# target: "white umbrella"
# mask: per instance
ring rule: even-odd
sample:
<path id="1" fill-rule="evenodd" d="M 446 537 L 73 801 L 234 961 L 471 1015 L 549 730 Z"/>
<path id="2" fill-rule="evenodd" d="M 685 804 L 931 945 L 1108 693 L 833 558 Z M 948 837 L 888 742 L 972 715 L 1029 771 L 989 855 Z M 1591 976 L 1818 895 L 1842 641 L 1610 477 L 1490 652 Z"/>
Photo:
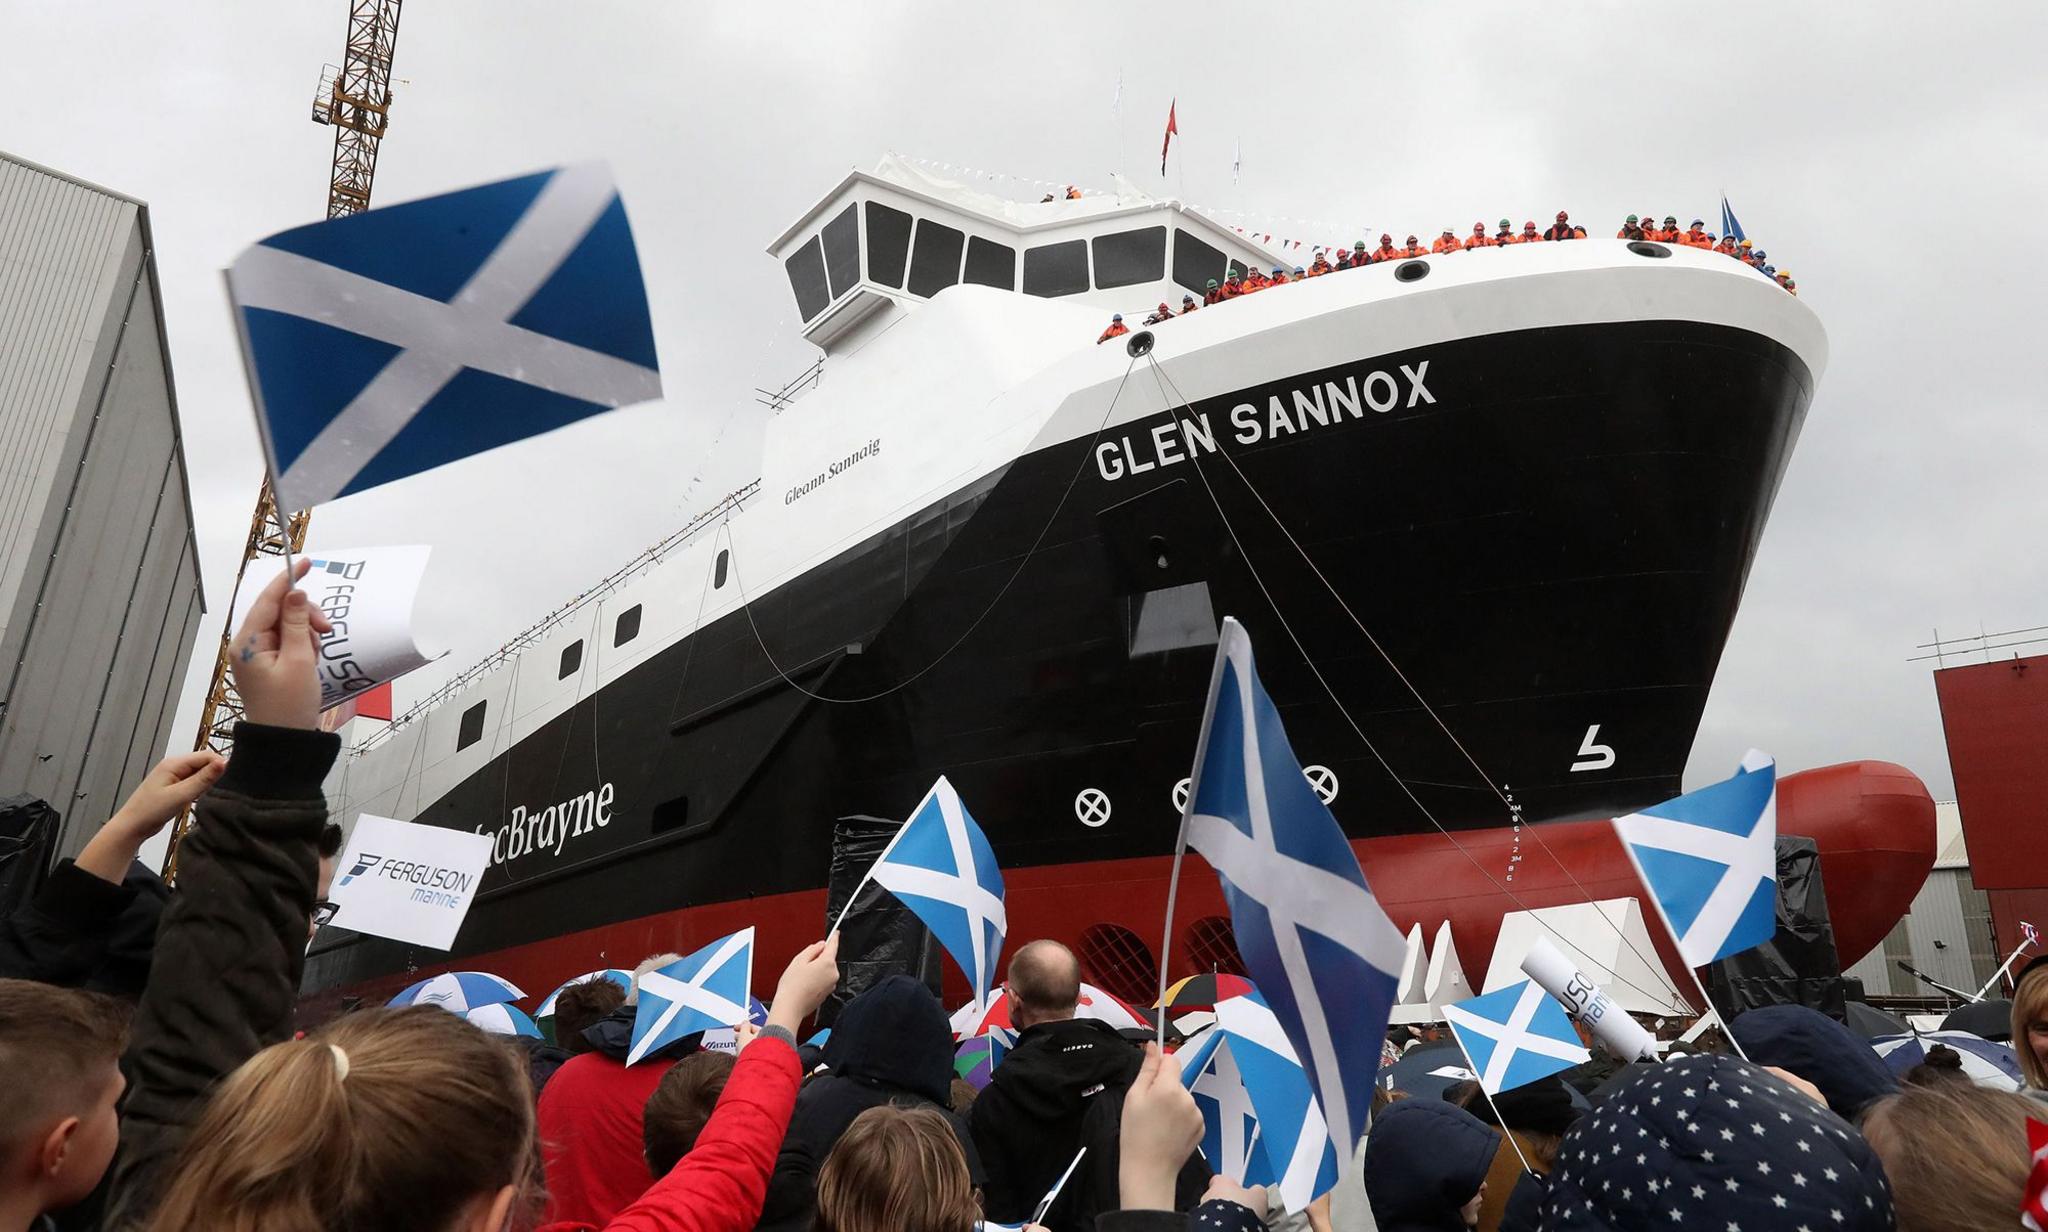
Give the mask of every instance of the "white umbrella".
<path id="1" fill-rule="evenodd" d="M 2024 1079 L 2015 1053 L 2009 1046 L 1961 1031 L 1935 1031 L 1882 1037 L 1871 1041 L 1871 1045 L 1894 1073 L 1903 1074 L 1925 1059 L 1926 1051 L 1936 1045 L 1945 1045 L 1960 1055 L 1962 1072 L 1977 1084 L 1995 1089 L 2017 1091 L 2024 1089 Z"/>

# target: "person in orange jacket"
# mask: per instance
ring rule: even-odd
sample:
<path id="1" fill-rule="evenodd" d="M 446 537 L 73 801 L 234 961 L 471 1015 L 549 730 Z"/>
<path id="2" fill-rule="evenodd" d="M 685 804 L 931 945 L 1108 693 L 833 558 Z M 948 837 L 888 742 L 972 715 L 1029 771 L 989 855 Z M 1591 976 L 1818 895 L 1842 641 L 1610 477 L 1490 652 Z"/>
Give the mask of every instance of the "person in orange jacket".
<path id="1" fill-rule="evenodd" d="M 1584 239 L 1589 237 L 1586 228 L 1582 225 L 1578 225 L 1574 224 L 1572 228 L 1572 238 L 1577 239 Z"/>
<path id="2" fill-rule="evenodd" d="M 1069 200 L 1078 200 L 1082 199 L 1082 193 L 1077 187 L 1070 185 L 1066 187 L 1065 197 Z"/>
<path id="3" fill-rule="evenodd" d="M 1429 251 L 1420 244 L 1417 237 L 1411 234 L 1407 239 L 1404 247 L 1397 252 L 1402 259 L 1411 259 L 1429 255 Z"/>
<path id="4" fill-rule="evenodd" d="M 1453 228 L 1445 228 L 1439 237 L 1431 243 L 1431 253 L 1440 255 L 1446 253 L 1457 252 L 1463 250 Z"/>
<path id="5" fill-rule="evenodd" d="M 1212 306 L 1220 302 L 1224 298 L 1219 281 L 1214 278 L 1207 281 L 1203 302 L 1205 306 Z"/>
<path id="6" fill-rule="evenodd" d="M 1373 260 L 1364 240 L 1353 241 L 1355 242 L 1351 251 L 1351 266 L 1355 268 L 1370 264 Z"/>
<path id="7" fill-rule="evenodd" d="M 1113 314 L 1112 321 L 1098 339 L 1098 345 L 1129 333 L 1129 329 L 1123 322 L 1122 314 Z"/>
<path id="8" fill-rule="evenodd" d="M 1201 306 L 1191 294 L 1184 294 L 1178 316 L 1186 316 L 1196 311 Z"/>
<path id="9" fill-rule="evenodd" d="M 1390 235 L 1383 233 L 1380 242 L 1380 246 L 1369 255 L 1369 262 L 1374 263 L 1398 259 L 1401 255 L 1401 250 L 1394 246 Z"/>
<path id="10" fill-rule="evenodd" d="M 1232 266 L 1224 283 L 1219 292 L 1219 298 L 1223 300 L 1235 299 L 1245 293 L 1245 287 L 1243 282 L 1244 270 Z"/>
<path id="11" fill-rule="evenodd" d="M 1688 231 L 1679 238 L 1681 242 L 1693 247 L 1705 250 L 1714 247 L 1715 238 L 1706 232 L 1704 220 L 1697 218 L 1692 221 Z"/>
<path id="12" fill-rule="evenodd" d="M 1471 236 L 1464 241 L 1463 246 L 1467 250 L 1494 246 L 1494 241 L 1488 236 L 1486 226 L 1483 222 L 1475 222 Z"/>
<path id="13" fill-rule="evenodd" d="M 1568 212 L 1560 210 L 1557 214 L 1553 225 L 1543 233 L 1542 238 L 1547 241 L 1560 241 L 1575 238 L 1568 216 Z"/>
<path id="14" fill-rule="evenodd" d="M 1494 246 L 1504 246 L 1515 242 L 1515 233 L 1509 219 L 1504 218 L 1499 221 L 1498 231 L 1493 238 Z"/>
<path id="15" fill-rule="evenodd" d="M 1643 240 L 1647 238 L 1644 228 L 1640 225 L 1639 216 L 1631 213 L 1617 233 L 1617 238 L 1622 240 L 1635 241 Z"/>
<path id="16" fill-rule="evenodd" d="M 1307 271 L 1308 276 L 1312 277 L 1324 275 L 1332 272 L 1332 267 L 1322 252 L 1318 251 Z"/>
<path id="17" fill-rule="evenodd" d="M 1533 219 L 1525 222 L 1523 230 L 1517 240 L 1522 243 L 1528 243 L 1541 242 L 1544 237 L 1537 229 Z"/>
<path id="18" fill-rule="evenodd" d="M 1669 243 L 1676 243 L 1681 242 L 1683 234 L 1678 225 L 1676 217 L 1667 215 L 1664 219 L 1662 225 L 1652 238 Z"/>
<path id="19" fill-rule="evenodd" d="M 1713 248 L 1714 252 L 1733 257 L 1739 257 L 1739 249 L 1736 240 L 1731 236 L 1724 236 Z"/>

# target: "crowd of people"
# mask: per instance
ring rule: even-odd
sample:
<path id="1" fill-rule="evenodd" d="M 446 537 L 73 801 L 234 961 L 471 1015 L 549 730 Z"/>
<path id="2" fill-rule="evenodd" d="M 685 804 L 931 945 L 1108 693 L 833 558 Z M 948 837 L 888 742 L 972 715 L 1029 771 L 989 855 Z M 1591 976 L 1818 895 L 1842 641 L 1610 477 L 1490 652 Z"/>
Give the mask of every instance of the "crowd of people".
<path id="1" fill-rule="evenodd" d="M 1274 266 L 1269 274 L 1232 265 L 1224 279 L 1208 279 L 1203 297 L 1184 295 L 1178 312 L 1163 301 L 1142 322 L 1150 326 L 1257 291 L 1346 270 L 1394 261 L 1520 244 L 1588 239 L 1586 227 L 1571 222 L 1567 211 L 1560 210 L 1549 228 L 1539 231 L 1536 222 L 1528 219 L 1518 231 L 1507 217 L 1499 220 L 1498 229 L 1490 233 L 1484 221 L 1474 222 L 1470 235 L 1460 238 L 1453 227 L 1425 245 L 1414 233 L 1398 246 L 1389 232 L 1381 234 L 1377 248 L 1368 249 L 1365 240 L 1356 241 L 1350 250 L 1317 248 L 1308 266 Z M 1617 239 L 1671 244 L 1717 252 L 1748 264 L 1796 297 L 1798 285 L 1788 272 L 1779 270 L 1749 239 L 1709 234 L 1704 219 L 1694 218 L 1688 228 L 1681 228 L 1676 217 L 1667 214 L 1660 225 L 1652 215 L 1629 214 L 1617 233 Z M 1099 344 L 1130 332 L 1119 312 L 1098 339 Z"/>
<path id="2" fill-rule="evenodd" d="M 1933 1057 L 1900 1080 L 1842 1024 L 1804 1007 L 1770 1007 L 1736 1017 L 1731 1032 L 1749 1058 L 1710 1054 L 1581 1068 L 1487 1098 L 1470 1082 L 1436 1097 L 1377 1088 L 1371 1132 L 1313 1206 L 1288 1214 L 1271 1193 L 1213 1174 L 1198 1150 L 1204 1121 L 1172 1054 L 1080 1014 L 1082 966 L 1062 944 L 1042 939 L 1015 948 L 1005 975 L 1017 1041 L 980 1091 L 955 1078 L 952 1025 L 931 991 L 905 975 L 882 979 L 847 1002 L 822 1047 L 797 1042 L 841 979 L 836 936 L 808 946 L 780 974 L 762 1026 L 736 1025 L 737 1052 L 704 1051 L 692 1036 L 627 1066 L 640 977 L 676 959 L 650 955 L 627 990 L 602 979 L 563 990 L 554 1015 L 557 1047 L 490 1034 L 436 1005 L 361 1009 L 303 1031 L 295 1016 L 304 955 L 340 842 L 320 791 L 339 739 L 320 730 L 315 644 L 326 619 L 280 577 L 262 592 L 237 636 L 231 663 L 246 709 L 231 762 L 201 753 L 166 759 L 88 845 L 0 930 L 0 1232 L 53 1229 L 258 1232 L 745 1232 L 969 1232 L 986 1222 L 1064 1232 L 1245 1232 L 1264 1227 L 1422 1232 L 1434 1229 L 1986 1229 L 2015 1226 L 2031 1162 L 2025 1121 L 2048 1112 L 2037 1098 L 1983 1089 Z M 2012 1041 L 2033 1095 L 2048 1087 L 2048 958 L 2021 973 L 2012 1008 Z M 141 843 L 195 801 L 198 821 L 181 849 L 179 885 L 145 907 L 128 874 Z"/>

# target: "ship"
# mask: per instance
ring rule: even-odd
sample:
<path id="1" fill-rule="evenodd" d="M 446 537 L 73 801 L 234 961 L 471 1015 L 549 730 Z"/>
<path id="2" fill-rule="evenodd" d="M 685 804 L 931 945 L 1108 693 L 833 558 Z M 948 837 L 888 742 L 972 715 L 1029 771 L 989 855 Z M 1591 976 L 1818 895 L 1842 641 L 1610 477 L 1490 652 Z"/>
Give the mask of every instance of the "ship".
<path id="1" fill-rule="evenodd" d="M 435 969 L 481 967 L 532 990 L 755 925 L 762 971 L 824 933 L 834 831 L 846 819 L 902 819 L 944 774 L 986 831 L 1007 876 L 1011 939 L 1051 935 L 1075 947 L 1094 982 L 1134 998 L 1158 980 L 1163 942 L 1175 975 L 1235 962 L 1214 879 L 1196 866 L 1169 934 L 1164 894 L 1222 617 L 1243 622 L 1304 771 L 1356 844 L 1376 892 L 1402 927 L 1464 917 L 1483 951 L 1503 909 L 1638 893 L 1604 820 L 1676 795 L 1758 544 L 1828 356 L 1825 331 L 1809 306 L 1739 260 L 1682 245 L 1600 239 L 1524 244 L 1372 264 L 1272 287 L 1098 342 L 1113 312 L 1129 323 L 1246 270 L 1298 264 L 1200 210 L 1132 188 L 1036 203 L 1007 201 L 893 156 L 841 180 L 770 244 L 818 362 L 770 398 L 760 477 L 341 757 L 326 787 L 338 818 L 373 813 L 488 835 L 492 859 L 454 952 L 443 954 L 330 927 L 308 956 L 308 993 L 376 999 Z M 1835 894 L 1838 936 L 1867 950 L 1905 909 L 1932 859 L 1931 802 L 1906 770 L 1857 762 L 1784 780 L 1780 829 L 1813 834 L 1847 881 Z"/>

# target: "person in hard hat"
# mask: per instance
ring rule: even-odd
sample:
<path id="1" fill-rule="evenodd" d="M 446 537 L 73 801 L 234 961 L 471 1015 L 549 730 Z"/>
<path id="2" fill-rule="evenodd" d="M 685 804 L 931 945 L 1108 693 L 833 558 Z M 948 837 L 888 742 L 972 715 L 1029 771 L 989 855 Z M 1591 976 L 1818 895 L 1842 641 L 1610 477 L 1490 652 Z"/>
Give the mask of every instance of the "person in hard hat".
<path id="1" fill-rule="evenodd" d="M 1339 248 L 1332 266 L 1333 270 L 1346 270 L 1352 268 L 1354 264 L 1351 250 Z"/>
<path id="2" fill-rule="evenodd" d="M 1760 249 L 1753 249 L 1750 258 L 1750 264 L 1761 271 L 1766 270 L 1768 266 L 1767 253 Z"/>
<path id="3" fill-rule="evenodd" d="M 1696 217 L 1692 222 L 1688 231 L 1680 237 L 1682 242 L 1690 246 L 1701 249 L 1711 249 L 1715 242 L 1714 237 L 1705 231 L 1705 221 Z"/>
<path id="4" fill-rule="evenodd" d="M 1430 252 L 1438 255 L 1461 251 L 1462 246 L 1453 228 L 1446 227 L 1439 236 L 1431 243 Z"/>
<path id="5" fill-rule="evenodd" d="M 1538 230 L 1533 220 L 1525 221 L 1523 230 L 1519 237 L 1519 242 L 1526 243 L 1540 242 L 1544 237 Z"/>
<path id="6" fill-rule="evenodd" d="M 1782 284 L 1787 291 L 1794 296 L 1798 296 L 1796 281 L 1787 274 L 1784 276 Z"/>
<path id="7" fill-rule="evenodd" d="M 1291 280 L 1286 270 L 1282 267 L 1276 266 L 1272 271 L 1269 285 L 1284 285 Z"/>
<path id="8" fill-rule="evenodd" d="M 1173 318 L 1173 313 L 1166 302 L 1161 301 L 1143 323 L 1146 327 L 1153 326 Z"/>
<path id="9" fill-rule="evenodd" d="M 1638 241 L 1646 238 L 1646 234 L 1640 223 L 1638 215 L 1632 213 L 1627 216 L 1624 223 L 1617 233 L 1617 238 L 1630 241 Z"/>
<path id="10" fill-rule="evenodd" d="M 1725 236 L 1712 248 L 1715 252 L 1725 255 L 1739 258 L 1740 250 L 1737 242 L 1733 236 Z"/>
<path id="11" fill-rule="evenodd" d="M 1586 228 L 1582 225 L 1574 224 L 1572 227 L 1572 238 L 1577 239 L 1584 239 L 1588 238 L 1588 233 Z"/>
<path id="12" fill-rule="evenodd" d="M 1179 315 L 1184 316 L 1191 314 L 1201 306 L 1191 294 L 1184 294 Z"/>
<path id="13" fill-rule="evenodd" d="M 1111 339 L 1125 335 L 1130 332 L 1128 328 L 1123 322 L 1122 314 L 1113 314 L 1112 321 L 1098 339 L 1098 345 Z"/>
<path id="14" fill-rule="evenodd" d="M 1356 240 L 1351 251 L 1351 262 L 1353 269 L 1372 263 L 1372 256 L 1365 241 Z"/>
<path id="15" fill-rule="evenodd" d="M 1246 289 L 1243 282 L 1244 270 L 1232 266 L 1220 293 L 1219 298 L 1225 300 L 1237 298 L 1245 293 Z"/>
<path id="16" fill-rule="evenodd" d="M 1649 238 L 1662 242 L 1671 243 L 1676 243 L 1680 241 L 1682 233 L 1679 228 L 1675 216 L 1666 215 L 1661 225 L 1649 234 Z"/>
<path id="17" fill-rule="evenodd" d="M 1411 259 L 1428 255 L 1430 251 L 1420 243 L 1417 236 L 1411 234 L 1406 240 L 1405 244 L 1399 251 L 1399 256 L 1404 259 Z"/>
<path id="18" fill-rule="evenodd" d="M 1376 263 L 1397 259 L 1400 251 L 1394 245 L 1390 234 L 1383 233 L 1379 242 L 1379 247 L 1367 255 L 1367 263 Z"/>
<path id="19" fill-rule="evenodd" d="M 1294 282 L 1298 282 L 1303 280 L 1307 276 L 1304 268 L 1300 266 L 1295 266 L 1292 272 L 1290 280 Z"/>
<path id="20" fill-rule="evenodd" d="M 1575 238 L 1569 219 L 1567 211 L 1559 210 L 1556 215 L 1553 225 L 1544 232 L 1542 238 L 1548 241 L 1560 241 Z"/>
<path id="21" fill-rule="evenodd" d="M 1488 236 L 1486 226 L 1483 221 L 1475 222 L 1472 233 L 1463 243 L 1464 249 L 1484 248 L 1494 246 L 1494 241 Z"/>
<path id="22" fill-rule="evenodd" d="M 1219 281 L 1214 278 L 1207 280 L 1203 301 L 1204 304 L 1213 306 L 1225 298 L 1221 291 Z"/>
<path id="23" fill-rule="evenodd" d="M 1509 219 L 1504 218 L 1499 221 L 1498 230 L 1493 240 L 1495 246 L 1503 246 L 1517 242 L 1515 238 L 1515 233 Z"/>
<path id="24" fill-rule="evenodd" d="M 1790 282 L 1790 276 L 1788 272 L 1783 271 L 1779 271 L 1774 274 L 1774 279 L 1780 286 L 1789 288 Z"/>

